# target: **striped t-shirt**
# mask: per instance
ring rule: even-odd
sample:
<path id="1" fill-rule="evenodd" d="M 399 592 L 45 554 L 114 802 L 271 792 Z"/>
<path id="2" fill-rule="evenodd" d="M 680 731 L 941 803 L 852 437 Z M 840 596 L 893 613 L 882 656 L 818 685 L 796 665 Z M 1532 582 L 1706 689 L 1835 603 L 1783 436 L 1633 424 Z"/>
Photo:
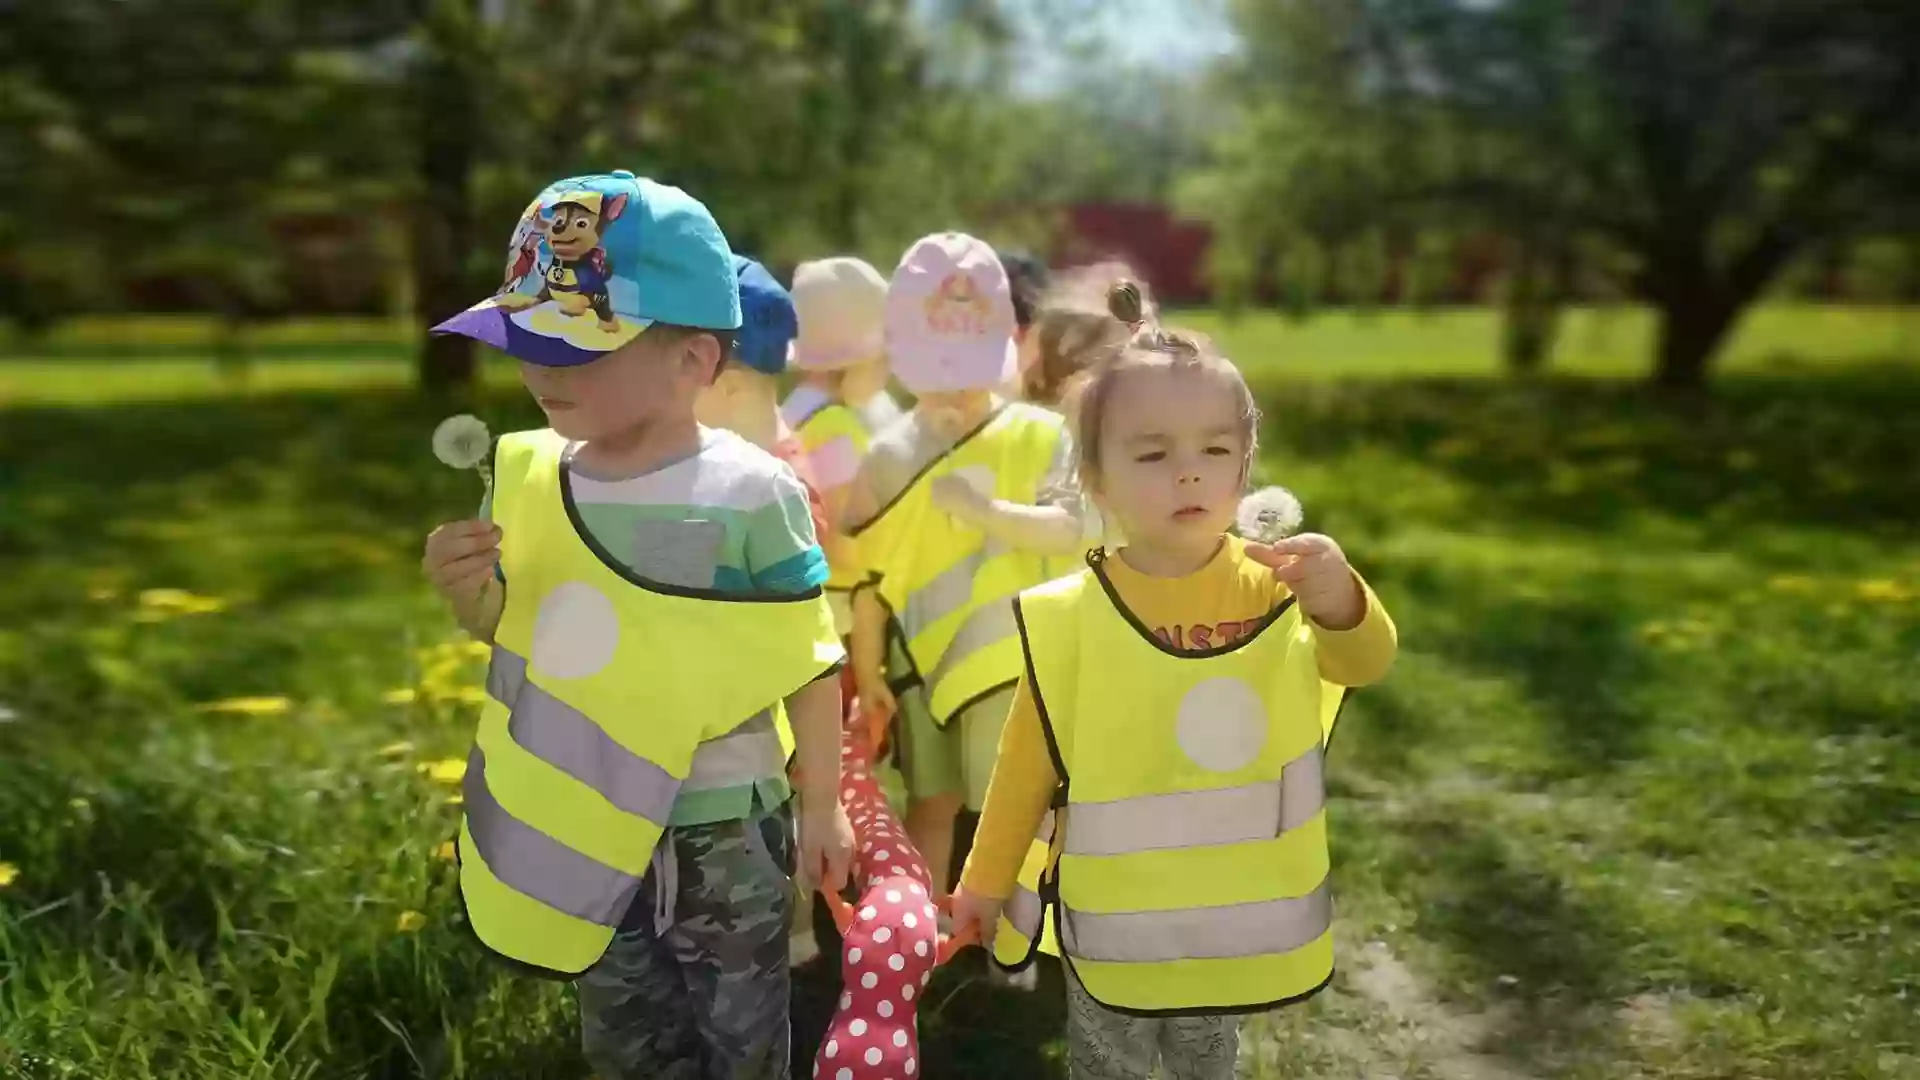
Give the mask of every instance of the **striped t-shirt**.
<path id="1" fill-rule="evenodd" d="M 578 443 L 565 450 L 566 480 L 583 525 L 601 547 L 640 576 L 667 584 L 742 593 L 801 592 L 824 584 L 828 568 L 814 528 L 808 490 L 787 464 L 730 431 L 703 428 L 698 451 L 636 476 L 603 475 L 574 461 Z M 738 767 L 741 736 L 763 729 L 775 744 L 759 780 L 736 786 L 683 789 L 670 814 L 669 825 L 691 825 L 746 818 L 759 807 L 779 806 L 791 796 L 768 712 L 747 720 L 739 730 L 696 751 L 691 777 L 703 773 L 702 757 L 729 756 L 731 769 Z M 490 505 L 483 504 L 480 517 L 490 517 Z"/>

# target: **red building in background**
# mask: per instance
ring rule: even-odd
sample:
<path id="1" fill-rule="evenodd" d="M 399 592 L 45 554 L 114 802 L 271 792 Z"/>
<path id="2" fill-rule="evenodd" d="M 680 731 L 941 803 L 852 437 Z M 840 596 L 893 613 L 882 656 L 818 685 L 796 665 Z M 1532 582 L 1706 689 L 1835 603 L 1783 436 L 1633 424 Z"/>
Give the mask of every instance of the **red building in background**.
<path id="1" fill-rule="evenodd" d="M 1175 305 L 1200 304 L 1208 301 L 1211 291 L 1204 277 L 1204 261 L 1212 230 L 1205 224 L 1176 219 L 1167 207 L 1153 204 L 1083 203 L 1067 208 L 1061 232 L 1048 256 L 1051 266 L 1060 269 L 1114 259 L 1126 262 L 1145 279 L 1160 302 Z"/>

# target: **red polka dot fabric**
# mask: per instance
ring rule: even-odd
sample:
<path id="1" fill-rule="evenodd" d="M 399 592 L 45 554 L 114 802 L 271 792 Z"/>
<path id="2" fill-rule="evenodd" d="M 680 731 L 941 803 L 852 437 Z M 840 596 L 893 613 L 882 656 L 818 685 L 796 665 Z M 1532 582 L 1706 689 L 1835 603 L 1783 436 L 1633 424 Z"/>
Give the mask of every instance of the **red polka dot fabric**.
<path id="1" fill-rule="evenodd" d="M 920 1074 L 916 1018 L 918 1004 L 939 957 L 939 944 L 935 900 L 927 867 L 890 808 L 872 770 L 872 749 L 864 733 L 848 730 L 842 739 L 842 795 L 857 841 L 852 873 L 862 892 L 843 934 L 842 971 L 843 989 L 838 1008 L 814 1061 L 813 1076 L 832 1080 L 907 1080 Z"/>

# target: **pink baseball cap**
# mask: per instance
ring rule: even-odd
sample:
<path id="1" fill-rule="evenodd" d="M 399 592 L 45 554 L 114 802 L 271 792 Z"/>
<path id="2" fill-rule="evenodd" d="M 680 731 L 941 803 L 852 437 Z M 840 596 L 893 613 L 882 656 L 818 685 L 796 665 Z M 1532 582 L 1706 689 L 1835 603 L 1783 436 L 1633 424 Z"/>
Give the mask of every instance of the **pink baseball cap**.
<path id="1" fill-rule="evenodd" d="M 963 233 L 947 232 L 924 237 L 909 249 L 892 276 L 886 299 L 885 331 L 888 354 L 895 376 L 913 394 L 997 388 L 1011 381 L 1017 372 L 1016 322 L 1007 275 L 994 250 L 987 243 Z"/>

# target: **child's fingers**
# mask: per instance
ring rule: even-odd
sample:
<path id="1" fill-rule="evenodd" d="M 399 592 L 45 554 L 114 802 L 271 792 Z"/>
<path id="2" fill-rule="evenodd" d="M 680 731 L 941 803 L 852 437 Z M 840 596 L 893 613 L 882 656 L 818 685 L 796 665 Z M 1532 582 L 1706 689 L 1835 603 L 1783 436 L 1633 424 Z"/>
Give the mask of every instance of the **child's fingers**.
<path id="1" fill-rule="evenodd" d="M 1280 539 L 1269 545 L 1275 555 L 1291 555 L 1302 556 L 1318 554 L 1327 550 L 1331 542 L 1324 536 L 1309 533 Z"/>
<path id="2" fill-rule="evenodd" d="M 1299 585 L 1309 577 L 1310 570 L 1305 559 L 1294 556 L 1281 561 L 1269 564 L 1276 578 L 1291 586 Z"/>
<path id="3" fill-rule="evenodd" d="M 435 580 L 447 585 L 485 573 L 490 573 L 499 560 L 500 555 L 498 549 L 486 549 L 442 564 L 433 573 Z"/>

